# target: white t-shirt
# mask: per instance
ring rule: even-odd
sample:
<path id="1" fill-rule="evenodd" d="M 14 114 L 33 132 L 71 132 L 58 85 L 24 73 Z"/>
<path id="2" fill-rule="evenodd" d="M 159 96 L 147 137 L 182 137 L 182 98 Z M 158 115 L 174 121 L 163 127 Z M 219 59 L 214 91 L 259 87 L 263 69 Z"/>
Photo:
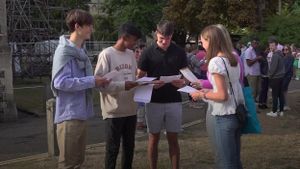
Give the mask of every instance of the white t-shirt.
<path id="1" fill-rule="evenodd" d="M 234 91 L 234 95 L 232 93 L 230 88 L 229 81 L 225 67 L 223 60 L 219 57 L 215 57 L 210 60 L 208 67 L 208 74 L 209 74 L 208 78 L 211 83 L 213 87 L 213 92 L 217 92 L 217 88 L 215 80 L 211 74 L 216 73 L 224 76 L 225 78 L 227 89 L 229 96 L 228 100 L 224 102 L 218 102 L 210 100 L 205 100 L 209 103 L 208 106 L 208 112 L 209 112 L 213 115 L 224 115 L 235 114 L 236 105 L 234 101 L 234 96 L 236 97 L 237 103 L 244 103 L 244 98 L 241 85 L 239 81 L 240 75 L 240 69 L 239 64 L 235 67 L 230 66 L 230 64 L 227 58 L 223 58 L 226 64 L 228 70 L 231 83 Z"/>
<path id="2" fill-rule="evenodd" d="M 261 75 L 260 69 L 260 65 L 259 62 L 254 63 L 252 66 L 248 66 L 246 63 L 248 74 L 253 76 L 257 76 Z M 255 51 L 251 45 L 245 52 L 245 60 L 249 59 L 250 60 L 254 60 L 257 56 Z"/>
<path id="3" fill-rule="evenodd" d="M 270 68 L 270 66 L 272 58 L 273 52 L 269 52 L 267 56 L 267 60 L 269 68 Z"/>

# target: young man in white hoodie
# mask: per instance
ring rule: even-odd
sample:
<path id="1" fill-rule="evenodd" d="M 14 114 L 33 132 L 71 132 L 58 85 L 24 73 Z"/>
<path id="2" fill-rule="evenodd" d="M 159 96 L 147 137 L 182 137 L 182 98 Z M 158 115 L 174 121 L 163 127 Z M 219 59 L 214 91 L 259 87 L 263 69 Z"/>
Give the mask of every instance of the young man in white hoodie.
<path id="1" fill-rule="evenodd" d="M 116 160 L 119 152 L 120 140 L 122 140 L 122 154 L 121 169 L 131 169 L 134 151 L 136 120 L 136 111 L 137 105 L 133 100 L 133 88 L 139 85 L 135 82 L 136 78 L 137 65 L 135 56 L 132 50 L 138 40 L 141 36 L 141 32 L 133 25 L 129 23 L 125 23 L 120 27 L 119 32 L 118 39 L 115 45 L 107 48 L 102 51 L 99 56 L 95 71 L 95 75 L 103 76 L 112 71 L 118 71 L 118 75 L 112 78 L 110 84 L 106 87 L 100 88 L 100 99 L 103 119 L 105 120 L 106 132 L 106 146 L 105 169 L 115 169 L 116 165 Z"/>

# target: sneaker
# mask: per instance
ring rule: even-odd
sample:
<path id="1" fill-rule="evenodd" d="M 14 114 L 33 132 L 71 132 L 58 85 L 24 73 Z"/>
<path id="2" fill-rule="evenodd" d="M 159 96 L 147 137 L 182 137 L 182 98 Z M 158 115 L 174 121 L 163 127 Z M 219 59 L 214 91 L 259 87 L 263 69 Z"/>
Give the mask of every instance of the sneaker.
<path id="1" fill-rule="evenodd" d="M 282 117 L 284 114 L 284 112 L 282 111 L 277 113 L 279 114 L 278 115 Z"/>
<path id="2" fill-rule="evenodd" d="M 267 116 L 276 117 L 277 117 L 277 113 L 275 113 L 271 111 L 272 112 L 266 113 Z"/>
<path id="3" fill-rule="evenodd" d="M 288 106 L 284 106 L 284 110 L 289 111 L 287 110 L 291 110 L 292 109 Z"/>

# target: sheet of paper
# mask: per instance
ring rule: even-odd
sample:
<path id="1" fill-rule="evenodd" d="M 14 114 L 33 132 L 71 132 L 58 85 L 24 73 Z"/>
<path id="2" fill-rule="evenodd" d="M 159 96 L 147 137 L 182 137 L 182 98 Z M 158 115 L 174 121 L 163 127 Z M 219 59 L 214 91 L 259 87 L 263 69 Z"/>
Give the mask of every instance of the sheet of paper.
<path id="1" fill-rule="evenodd" d="M 153 83 L 151 82 L 157 78 L 155 77 L 143 77 L 135 81 L 137 82 L 141 85 L 142 84 L 146 84 Z"/>
<path id="2" fill-rule="evenodd" d="M 177 90 L 177 91 L 182 92 L 189 93 L 197 91 L 198 90 L 194 88 L 189 86 L 184 86 L 186 87 L 183 87 Z"/>
<path id="3" fill-rule="evenodd" d="M 180 69 L 181 74 L 182 73 L 185 78 L 191 82 L 197 82 L 198 80 L 198 78 L 191 72 L 189 68 L 183 68 L 185 69 Z"/>
<path id="4" fill-rule="evenodd" d="M 134 97 L 134 101 L 137 102 L 149 103 L 151 100 L 152 93 L 153 89 L 153 84 L 147 84 L 149 85 L 138 86 L 135 90 Z"/>
<path id="5" fill-rule="evenodd" d="M 164 81 L 165 83 L 169 83 L 173 81 L 173 80 L 177 80 L 181 78 L 181 75 L 173 75 L 171 76 L 160 76 L 160 80 Z"/>
<path id="6" fill-rule="evenodd" d="M 104 77 L 110 80 L 119 75 L 120 73 L 121 75 L 121 72 L 114 70 L 108 73 L 103 76 Z"/>

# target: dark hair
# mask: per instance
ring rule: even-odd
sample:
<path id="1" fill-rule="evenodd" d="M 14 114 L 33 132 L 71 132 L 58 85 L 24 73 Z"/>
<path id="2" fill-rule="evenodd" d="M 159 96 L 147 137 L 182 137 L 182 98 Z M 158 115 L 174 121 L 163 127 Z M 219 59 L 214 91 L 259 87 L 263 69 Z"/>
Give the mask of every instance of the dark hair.
<path id="1" fill-rule="evenodd" d="M 282 51 L 285 51 L 283 50 L 288 49 L 288 52 L 291 53 L 292 53 L 290 45 L 284 45 Z"/>
<path id="2" fill-rule="evenodd" d="M 138 39 L 140 39 L 142 36 L 142 34 L 140 30 L 133 24 L 129 22 L 123 24 L 119 27 L 118 36 L 119 38 L 123 36 L 133 36 L 137 38 Z"/>
<path id="3" fill-rule="evenodd" d="M 93 18 L 91 14 L 86 11 L 79 9 L 74 9 L 70 11 L 69 11 L 66 18 L 66 24 L 68 27 L 70 32 L 74 32 L 75 30 L 75 24 L 78 24 L 80 26 L 89 25 L 93 25 Z"/>
<path id="4" fill-rule="evenodd" d="M 169 36 L 173 34 L 174 32 L 174 23 L 170 21 L 166 20 L 161 20 L 157 25 L 157 31 L 163 35 L 164 36 Z"/>
<path id="5" fill-rule="evenodd" d="M 139 42 L 135 45 L 134 50 L 141 49 L 145 48 L 147 46 L 143 43 Z"/>
<path id="6" fill-rule="evenodd" d="M 270 36 L 268 39 L 268 43 L 273 43 L 278 44 L 277 38 L 274 36 Z"/>

